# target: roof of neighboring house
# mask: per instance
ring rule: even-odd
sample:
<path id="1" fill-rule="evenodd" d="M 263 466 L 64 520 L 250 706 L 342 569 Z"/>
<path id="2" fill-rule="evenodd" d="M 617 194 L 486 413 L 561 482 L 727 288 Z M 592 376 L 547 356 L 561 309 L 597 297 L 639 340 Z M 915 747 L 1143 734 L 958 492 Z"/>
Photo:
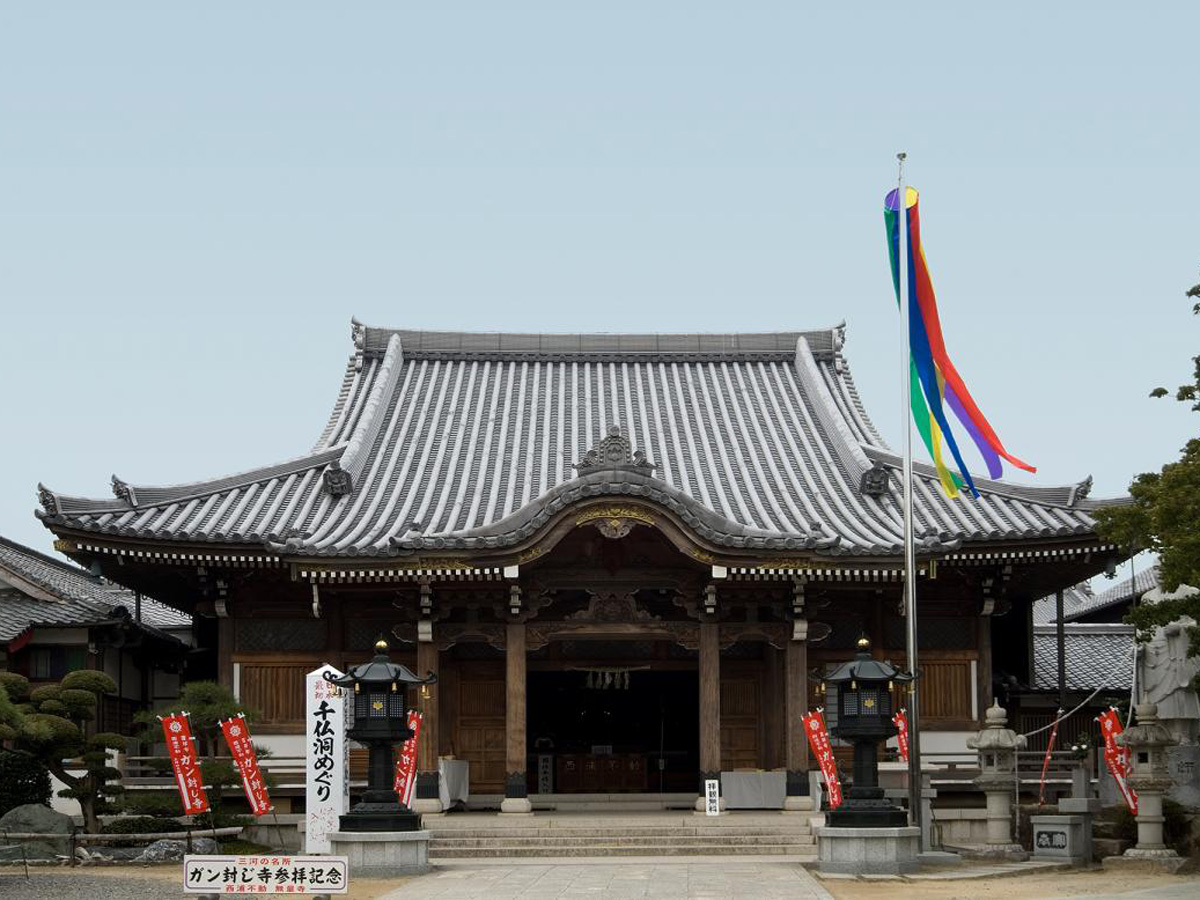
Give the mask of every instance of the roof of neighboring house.
<path id="1" fill-rule="evenodd" d="M 122 618 L 119 607 L 131 616 L 137 606 L 134 593 L 98 577 L 77 566 L 57 560 L 9 540 L 0 537 L 0 641 L 11 641 L 32 627 L 81 626 L 111 622 Z M 141 601 L 141 627 L 165 637 L 168 630 L 190 628 L 191 616 L 144 596 Z"/>
<path id="2" fill-rule="evenodd" d="M 1092 589 L 1088 583 L 1084 582 L 1064 589 L 1064 620 L 1068 622 L 1074 612 L 1084 607 L 1093 601 Z M 1057 618 L 1057 605 L 1055 595 L 1050 595 L 1035 602 L 1033 608 L 1034 624 L 1041 624 L 1054 623 Z"/>
<path id="3" fill-rule="evenodd" d="M 844 326 L 811 331 L 725 334 L 519 334 L 428 332 L 365 327 L 353 324 L 354 348 L 331 415 L 314 450 L 292 460 L 222 478 L 163 487 L 132 484 L 114 476 L 111 499 L 82 499 L 40 488 L 43 521 L 58 528 L 145 540 L 265 546 L 276 553 L 309 556 L 387 556 L 417 550 L 498 550 L 527 541 L 569 504 L 593 497 L 642 497 L 663 505 L 713 546 L 770 550 L 802 549 L 830 555 L 901 555 L 900 457 L 885 446 L 863 406 L 842 353 Z M 980 499 L 946 499 L 930 466 L 915 466 L 915 517 L 922 550 L 950 550 L 963 543 L 1092 537 L 1095 500 L 1086 499 L 1092 480 L 1062 487 L 1033 487 L 977 478 Z"/>
<path id="4" fill-rule="evenodd" d="M 1134 634 L 1134 627 L 1121 624 L 1096 624 L 1070 623 L 1064 626 L 1066 670 L 1066 686 L 1068 690 L 1089 692 L 1097 689 L 1128 690 L 1132 687 Z M 1034 625 L 1033 646 L 1034 671 L 1032 687 L 1036 690 L 1058 690 L 1056 625 Z"/>

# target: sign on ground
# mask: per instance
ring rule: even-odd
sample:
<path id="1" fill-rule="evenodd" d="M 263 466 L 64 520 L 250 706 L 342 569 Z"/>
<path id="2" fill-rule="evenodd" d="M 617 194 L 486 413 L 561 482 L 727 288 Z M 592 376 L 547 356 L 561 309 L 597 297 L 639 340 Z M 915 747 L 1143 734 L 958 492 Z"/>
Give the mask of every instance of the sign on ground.
<path id="1" fill-rule="evenodd" d="M 273 855 L 250 856 L 186 855 L 184 859 L 184 890 L 190 894 L 343 894 L 348 890 L 348 864 L 346 856 L 295 856 Z"/>

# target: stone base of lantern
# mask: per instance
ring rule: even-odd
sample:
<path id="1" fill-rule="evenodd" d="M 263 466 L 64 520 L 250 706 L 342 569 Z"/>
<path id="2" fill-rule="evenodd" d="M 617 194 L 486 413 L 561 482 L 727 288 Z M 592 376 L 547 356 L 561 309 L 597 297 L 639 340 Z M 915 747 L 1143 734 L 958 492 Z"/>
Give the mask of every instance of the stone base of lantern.
<path id="1" fill-rule="evenodd" d="M 964 852 L 967 857 L 974 859 L 1000 859 L 1008 861 L 1026 861 L 1029 857 L 1029 853 L 1019 844 L 1013 843 L 1011 844 L 985 844 Z"/>
<path id="2" fill-rule="evenodd" d="M 332 855 L 346 856 L 351 876 L 382 878 L 423 874 L 429 871 L 428 849 L 431 831 L 402 831 L 398 832 L 336 832 L 329 835 Z"/>
<path id="3" fill-rule="evenodd" d="M 1092 864 L 1092 825 L 1091 816 L 1086 814 L 1031 815 L 1033 858 L 1053 860 L 1083 866 Z"/>
<path id="4" fill-rule="evenodd" d="M 831 874 L 899 875 L 913 872 L 919 869 L 920 829 L 912 826 L 896 827 L 840 827 L 825 826 L 816 828 L 818 860 L 817 867 L 820 872 Z"/>
<path id="5" fill-rule="evenodd" d="M 1133 847 L 1121 856 L 1105 857 L 1102 861 L 1102 867 L 1107 870 L 1172 874 L 1176 873 L 1188 860 L 1170 849 L 1154 850 L 1139 850 Z"/>

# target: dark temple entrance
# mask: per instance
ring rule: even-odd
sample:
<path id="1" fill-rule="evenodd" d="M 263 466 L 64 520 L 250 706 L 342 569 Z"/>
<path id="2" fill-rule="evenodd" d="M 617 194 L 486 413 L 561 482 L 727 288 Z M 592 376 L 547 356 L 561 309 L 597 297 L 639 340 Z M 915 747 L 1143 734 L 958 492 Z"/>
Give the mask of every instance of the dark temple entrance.
<path id="1" fill-rule="evenodd" d="M 696 670 L 653 670 L 632 661 L 604 665 L 591 663 L 558 671 L 530 671 L 528 679 L 528 736 L 531 793 L 581 793 L 694 792 L 698 766 L 699 705 Z"/>

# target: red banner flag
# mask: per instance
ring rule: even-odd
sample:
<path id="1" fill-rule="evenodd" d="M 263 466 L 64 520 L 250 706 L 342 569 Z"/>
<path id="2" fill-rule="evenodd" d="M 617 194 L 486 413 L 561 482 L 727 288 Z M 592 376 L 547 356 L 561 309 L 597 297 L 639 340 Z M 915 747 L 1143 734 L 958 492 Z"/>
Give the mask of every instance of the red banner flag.
<path id="1" fill-rule="evenodd" d="M 220 723 L 220 727 L 242 781 L 244 791 L 252 812 L 256 816 L 265 815 L 273 809 L 269 799 L 268 791 L 260 770 L 248 727 L 244 715 L 240 714 L 235 718 Z"/>
<path id="2" fill-rule="evenodd" d="M 1130 770 L 1130 750 L 1117 745 L 1115 738 L 1124 730 L 1115 707 L 1099 715 L 1096 720 L 1100 723 L 1105 745 L 1104 756 L 1107 767 L 1118 787 L 1131 813 L 1136 814 L 1138 809 L 1137 794 L 1128 784 L 1126 778 Z"/>
<path id="3" fill-rule="evenodd" d="M 415 710 L 409 710 L 407 724 L 412 733 L 412 737 L 405 741 L 397 755 L 394 787 L 400 801 L 404 806 L 409 806 L 414 792 L 417 758 L 417 746 L 423 715 Z"/>
<path id="4" fill-rule="evenodd" d="M 810 746 L 823 774 L 828 792 L 830 809 L 837 809 L 842 804 L 842 794 L 827 728 L 823 715 L 823 710 L 819 708 L 816 712 L 811 712 L 802 716 L 802 723 Z"/>
<path id="5" fill-rule="evenodd" d="M 168 752 L 180 793 L 185 815 L 192 815 L 208 811 L 209 805 L 203 785 L 193 737 L 190 730 L 188 714 L 184 712 L 160 717 Z"/>
<path id="6" fill-rule="evenodd" d="M 899 754 L 902 760 L 906 762 L 909 760 L 909 751 L 908 724 L 905 710 L 902 706 L 892 718 L 893 724 L 897 727 L 898 731 L 897 735 Z"/>
<path id="7" fill-rule="evenodd" d="M 1049 765 L 1056 740 L 1059 722 L 1059 718 L 1064 711 L 1060 708 L 1056 713 L 1056 717 L 1051 730 L 1041 772 L 1039 784 L 1039 809 L 1044 803 L 1044 796 L 1046 779 Z"/>

